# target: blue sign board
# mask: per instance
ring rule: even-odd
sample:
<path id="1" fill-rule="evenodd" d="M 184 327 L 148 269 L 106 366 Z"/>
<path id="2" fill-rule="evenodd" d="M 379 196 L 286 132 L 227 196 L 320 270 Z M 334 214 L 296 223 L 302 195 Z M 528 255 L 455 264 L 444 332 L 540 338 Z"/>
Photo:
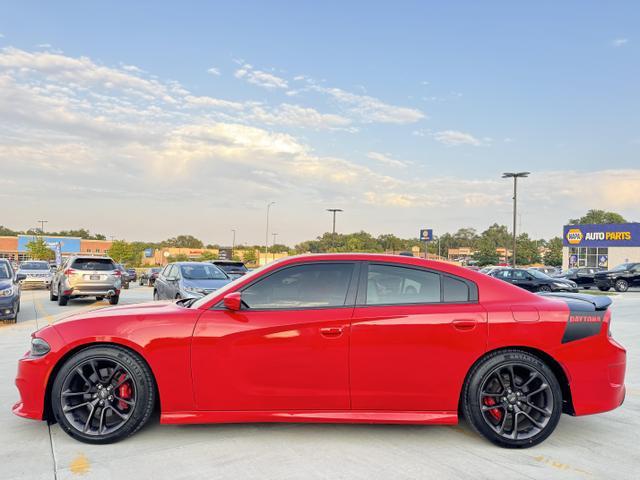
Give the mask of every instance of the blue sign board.
<path id="1" fill-rule="evenodd" d="M 640 246 L 640 223 L 625 223 L 621 224 L 596 224 L 574 225 L 567 225 L 563 227 L 563 245 L 567 247 L 618 247 Z"/>
<path id="2" fill-rule="evenodd" d="M 153 248 L 148 248 L 144 250 L 144 254 L 145 258 L 149 258 L 153 257 Z"/>
<path id="3" fill-rule="evenodd" d="M 81 252 L 81 239 L 77 237 L 52 237 L 45 236 L 41 237 L 49 247 L 59 244 L 61 253 L 77 253 Z M 31 235 L 18 235 L 18 252 L 27 252 L 27 244 L 39 237 Z"/>
<path id="4" fill-rule="evenodd" d="M 425 242 L 432 241 L 433 239 L 433 230 L 431 229 L 421 229 L 420 232 L 420 240 Z"/>

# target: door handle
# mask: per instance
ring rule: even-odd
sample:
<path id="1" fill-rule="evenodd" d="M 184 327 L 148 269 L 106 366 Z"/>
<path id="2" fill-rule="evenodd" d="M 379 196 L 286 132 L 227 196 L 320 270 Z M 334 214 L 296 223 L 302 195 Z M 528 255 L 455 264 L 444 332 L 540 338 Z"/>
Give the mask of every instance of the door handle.
<path id="1" fill-rule="evenodd" d="M 457 319 L 452 321 L 452 323 L 454 327 L 458 330 L 466 331 L 474 329 L 477 324 L 477 320 L 465 319 Z"/>
<path id="2" fill-rule="evenodd" d="M 338 337 L 342 335 L 343 329 L 342 327 L 323 327 L 319 329 L 322 336 L 330 338 L 334 338 Z"/>

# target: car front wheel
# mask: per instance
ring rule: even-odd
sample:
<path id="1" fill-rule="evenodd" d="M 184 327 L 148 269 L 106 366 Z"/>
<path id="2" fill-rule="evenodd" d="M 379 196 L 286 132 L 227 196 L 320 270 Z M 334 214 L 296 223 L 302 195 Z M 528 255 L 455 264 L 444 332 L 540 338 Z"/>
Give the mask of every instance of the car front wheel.
<path id="1" fill-rule="evenodd" d="M 610 287 L 598 287 L 599 290 L 605 292 L 610 290 Z"/>
<path id="2" fill-rule="evenodd" d="M 549 292 L 551 291 L 551 287 L 548 285 L 542 285 L 539 287 L 539 291 L 542 292 Z"/>
<path id="3" fill-rule="evenodd" d="M 74 438 L 86 443 L 104 444 L 118 441 L 136 432 L 147 422 L 153 410 L 155 399 L 155 389 L 151 371 L 141 357 L 126 349 L 116 346 L 95 346 L 79 351 L 64 363 L 55 378 L 51 394 L 52 408 L 55 418 L 65 432 Z"/>
<path id="4" fill-rule="evenodd" d="M 562 394 L 560 386 L 555 376 L 549 367 L 537 357 L 521 350 L 510 349 L 496 352 L 488 355 L 474 366 L 465 384 L 463 392 L 463 414 L 474 429 L 493 443 L 506 448 L 526 448 L 539 444 L 551 434 L 557 425 L 562 411 Z"/>
<path id="5" fill-rule="evenodd" d="M 615 282 L 615 287 L 614 287 L 617 292 L 625 292 L 628 290 L 629 286 L 628 282 L 626 280 L 620 279 Z"/>

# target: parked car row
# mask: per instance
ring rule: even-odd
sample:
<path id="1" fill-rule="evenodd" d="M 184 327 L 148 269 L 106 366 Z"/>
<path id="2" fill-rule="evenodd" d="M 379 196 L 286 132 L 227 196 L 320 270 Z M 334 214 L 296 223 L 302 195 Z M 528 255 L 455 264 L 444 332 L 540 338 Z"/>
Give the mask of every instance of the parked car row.
<path id="1" fill-rule="evenodd" d="M 20 282 L 26 278 L 24 274 L 15 272 L 10 262 L 5 259 L 0 259 L 0 320 L 7 320 L 14 323 L 17 322 L 18 315 L 20 310 L 20 303 L 21 291 Z"/>

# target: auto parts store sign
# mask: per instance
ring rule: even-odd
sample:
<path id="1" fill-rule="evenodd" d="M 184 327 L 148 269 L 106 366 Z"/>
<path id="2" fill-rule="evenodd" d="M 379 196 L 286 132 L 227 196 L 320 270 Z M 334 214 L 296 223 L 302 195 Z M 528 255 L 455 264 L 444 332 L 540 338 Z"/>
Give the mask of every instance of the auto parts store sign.
<path id="1" fill-rule="evenodd" d="M 597 224 L 575 225 L 568 225 L 563 227 L 563 246 L 596 247 L 633 246 L 640 246 L 640 223 L 627 223 L 625 224 Z"/>

